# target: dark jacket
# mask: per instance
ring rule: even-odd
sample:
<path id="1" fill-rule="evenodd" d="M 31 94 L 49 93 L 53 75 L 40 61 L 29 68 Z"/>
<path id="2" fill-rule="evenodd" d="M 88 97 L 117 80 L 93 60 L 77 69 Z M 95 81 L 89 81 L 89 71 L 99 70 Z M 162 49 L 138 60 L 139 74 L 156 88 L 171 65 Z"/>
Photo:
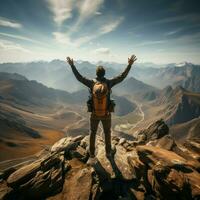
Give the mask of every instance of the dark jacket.
<path id="1" fill-rule="evenodd" d="M 128 65 L 123 72 L 119 75 L 111 79 L 108 79 L 104 77 L 100 79 L 97 77 L 96 76 L 96 80 L 102 82 L 106 82 L 107 84 L 109 89 L 110 89 L 117 84 L 121 82 L 125 79 L 129 72 L 131 68 L 131 65 Z M 85 85 L 92 90 L 92 88 L 94 84 L 94 80 L 88 79 L 87 78 L 82 76 L 78 71 L 74 65 L 71 66 L 71 67 L 74 74 L 77 80 L 84 84 Z"/>

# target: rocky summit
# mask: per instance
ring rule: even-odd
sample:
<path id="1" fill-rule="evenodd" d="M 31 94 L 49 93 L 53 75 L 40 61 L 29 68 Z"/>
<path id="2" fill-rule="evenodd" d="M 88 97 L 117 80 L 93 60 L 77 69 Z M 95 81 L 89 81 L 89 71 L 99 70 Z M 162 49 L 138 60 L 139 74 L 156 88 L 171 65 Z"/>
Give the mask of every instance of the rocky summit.
<path id="1" fill-rule="evenodd" d="M 112 139 L 113 156 L 107 158 L 105 155 L 105 147 L 103 139 L 97 135 L 96 146 L 96 159 L 90 165 L 86 164 L 89 158 L 88 149 L 89 137 L 80 135 L 74 138 L 70 137 L 63 138 L 46 151 L 38 155 L 37 159 L 31 162 L 11 167 L 5 170 L 0 173 L 0 199 L 7 200 L 26 200 L 28 199 L 41 200 L 45 199 L 50 200 L 62 200 L 66 199 L 73 200 L 112 200 L 157 199 L 181 199 L 185 200 L 192 199 L 200 199 L 200 148 L 199 141 L 195 140 L 189 140 L 182 144 L 177 143 L 169 134 L 169 128 L 162 119 L 152 124 L 146 129 L 139 132 L 133 140 L 128 140 L 114 136 Z"/>

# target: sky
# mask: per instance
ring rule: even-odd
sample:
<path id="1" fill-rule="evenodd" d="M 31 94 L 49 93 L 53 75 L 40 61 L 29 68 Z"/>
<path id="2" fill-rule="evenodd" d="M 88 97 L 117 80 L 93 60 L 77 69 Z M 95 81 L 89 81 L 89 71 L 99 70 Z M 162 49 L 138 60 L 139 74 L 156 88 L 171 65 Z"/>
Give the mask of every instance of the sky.
<path id="1" fill-rule="evenodd" d="M 58 59 L 65 60 L 66 55 L 78 60 L 87 60 L 92 62 L 105 61 L 122 63 L 126 63 L 129 56 L 135 54 L 138 58 L 137 62 L 141 63 L 146 62 L 151 62 L 160 64 L 184 62 L 185 61 L 200 64 L 200 0 L 0 0 L 0 63 L 9 62 L 28 62 L 33 61 Z"/>

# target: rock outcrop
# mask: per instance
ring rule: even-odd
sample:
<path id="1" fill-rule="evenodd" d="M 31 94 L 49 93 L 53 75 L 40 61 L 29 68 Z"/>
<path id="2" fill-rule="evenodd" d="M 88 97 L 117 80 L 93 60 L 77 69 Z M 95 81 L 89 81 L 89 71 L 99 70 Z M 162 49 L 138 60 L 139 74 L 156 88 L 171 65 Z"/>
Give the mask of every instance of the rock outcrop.
<path id="1" fill-rule="evenodd" d="M 20 167 L 15 166 L 0 173 L 0 199 L 9 200 L 41 199 L 56 200 L 62 200 L 66 199 L 73 200 L 103 200 L 107 199 L 111 200 L 152 199 L 200 199 L 200 176 L 199 157 L 195 156 L 200 151 L 200 147 L 194 143 L 181 146 L 168 134 L 169 130 L 163 120 L 159 120 L 138 134 L 137 140 L 128 140 L 114 136 L 112 139 L 112 144 L 115 154 L 110 158 L 105 157 L 105 147 L 103 139 L 97 135 L 96 148 L 96 161 L 91 165 L 87 165 L 87 161 L 89 157 L 87 150 L 89 141 L 89 136 L 78 136 L 74 138 L 67 137 L 60 140 L 51 147 L 46 155 L 41 155 L 38 159 L 31 163 Z M 187 156 L 184 154 L 187 150 Z"/>

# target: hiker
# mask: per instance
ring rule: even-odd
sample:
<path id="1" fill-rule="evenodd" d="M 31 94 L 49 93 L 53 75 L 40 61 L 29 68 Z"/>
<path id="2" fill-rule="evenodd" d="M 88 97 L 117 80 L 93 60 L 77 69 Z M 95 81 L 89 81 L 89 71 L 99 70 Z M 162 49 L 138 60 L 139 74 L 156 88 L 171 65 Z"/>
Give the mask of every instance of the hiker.
<path id="1" fill-rule="evenodd" d="M 105 70 L 103 66 L 98 66 L 96 69 L 96 78 L 93 80 L 88 79 L 80 74 L 76 68 L 73 61 L 74 60 L 69 57 L 67 57 L 67 61 L 69 65 L 70 65 L 75 76 L 78 81 L 85 85 L 90 89 L 91 97 L 88 101 L 87 103 L 88 107 L 88 111 L 91 112 L 90 119 L 90 134 L 89 149 L 90 159 L 95 158 L 95 142 L 96 134 L 99 122 L 101 121 L 102 125 L 103 125 L 103 129 L 105 136 L 105 147 L 106 155 L 108 158 L 112 156 L 111 145 L 111 112 L 114 112 L 114 105 L 115 107 L 114 101 L 110 99 L 111 88 L 117 84 L 123 81 L 128 74 L 130 70 L 133 63 L 137 60 L 135 55 L 132 55 L 128 60 L 128 64 L 125 70 L 119 75 L 111 79 L 109 79 L 105 78 Z"/>

